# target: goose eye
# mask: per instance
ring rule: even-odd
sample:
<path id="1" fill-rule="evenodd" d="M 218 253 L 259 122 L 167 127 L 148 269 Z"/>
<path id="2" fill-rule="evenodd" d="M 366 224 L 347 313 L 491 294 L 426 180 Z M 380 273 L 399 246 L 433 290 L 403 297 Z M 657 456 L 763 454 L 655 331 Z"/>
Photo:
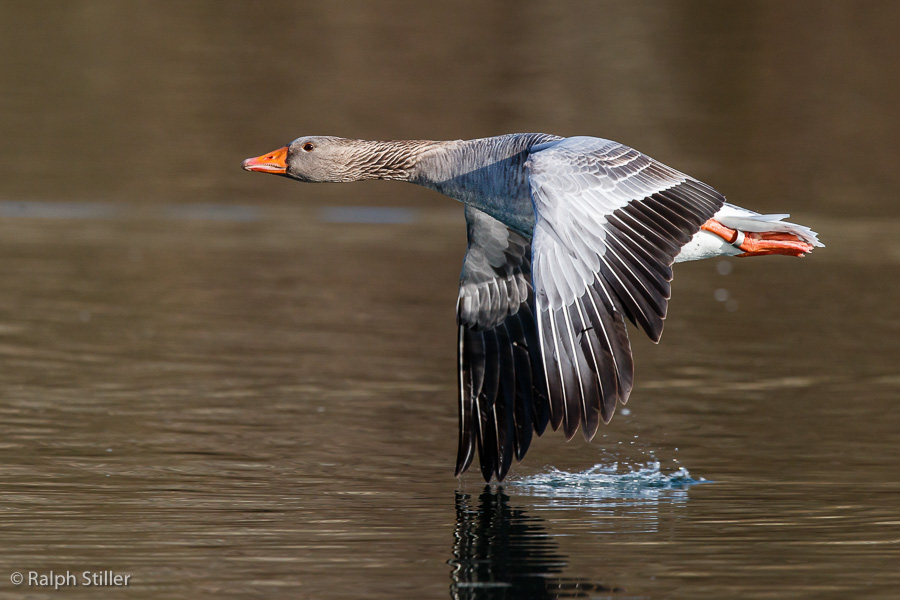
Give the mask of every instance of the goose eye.
<path id="1" fill-rule="evenodd" d="M 309 152 L 313 150 L 314 150 L 315 146 L 313 143 L 308 142 L 303 145 L 303 150 Z"/>

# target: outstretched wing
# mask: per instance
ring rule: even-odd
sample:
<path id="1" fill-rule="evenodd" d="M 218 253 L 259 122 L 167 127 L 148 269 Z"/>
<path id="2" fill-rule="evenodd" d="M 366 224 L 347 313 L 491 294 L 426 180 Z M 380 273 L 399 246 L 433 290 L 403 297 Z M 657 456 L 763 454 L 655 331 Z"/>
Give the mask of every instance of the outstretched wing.
<path id="1" fill-rule="evenodd" d="M 456 470 L 457 476 L 469 467 L 477 450 L 483 476 L 487 482 L 494 476 L 501 481 L 511 465 L 513 456 L 520 461 L 530 445 L 533 431 L 540 435 L 548 423 L 550 415 L 533 307 L 534 299 L 531 278 L 531 248 L 529 240 L 492 217 L 466 205 L 468 247 L 462 271 L 457 309 L 459 333 L 459 447 Z"/>
<path id="2" fill-rule="evenodd" d="M 670 292 L 671 266 L 681 247 L 722 207 L 725 198 L 709 186 L 664 165 L 635 150 L 612 141 L 586 137 L 573 137 L 535 147 L 525 165 L 536 215 L 532 247 L 532 265 L 537 321 L 542 349 L 542 366 L 551 403 L 551 420 L 554 430 L 562 425 L 568 440 L 574 435 L 580 421 L 586 440 L 594 437 L 601 417 L 607 423 L 612 416 L 617 402 L 626 403 L 632 386 L 633 366 L 630 345 L 622 314 L 645 331 L 655 343 L 661 336 Z"/>

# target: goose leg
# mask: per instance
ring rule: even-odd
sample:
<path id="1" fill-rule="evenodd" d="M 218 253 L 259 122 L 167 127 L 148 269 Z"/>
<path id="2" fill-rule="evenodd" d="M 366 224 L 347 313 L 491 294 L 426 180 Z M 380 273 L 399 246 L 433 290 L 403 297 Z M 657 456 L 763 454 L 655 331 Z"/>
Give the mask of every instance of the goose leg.
<path id="1" fill-rule="evenodd" d="M 745 232 L 727 227 L 714 219 L 710 219 L 702 225 L 701 229 L 717 235 L 744 252 L 736 256 L 743 257 L 758 256 L 780 254 L 801 257 L 812 250 L 812 246 L 795 235 L 782 232 Z"/>

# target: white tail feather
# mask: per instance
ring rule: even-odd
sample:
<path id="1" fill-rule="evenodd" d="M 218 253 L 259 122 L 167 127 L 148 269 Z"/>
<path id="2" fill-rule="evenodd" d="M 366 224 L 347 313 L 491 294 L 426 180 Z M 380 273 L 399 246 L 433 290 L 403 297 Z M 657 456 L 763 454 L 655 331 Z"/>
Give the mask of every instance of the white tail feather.
<path id="1" fill-rule="evenodd" d="M 761 214 L 729 204 L 725 204 L 722 208 L 713 218 L 727 227 L 747 232 L 780 232 L 792 234 L 815 247 L 825 247 L 818 239 L 817 233 L 805 226 L 782 220 L 790 216 L 789 214 Z"/>

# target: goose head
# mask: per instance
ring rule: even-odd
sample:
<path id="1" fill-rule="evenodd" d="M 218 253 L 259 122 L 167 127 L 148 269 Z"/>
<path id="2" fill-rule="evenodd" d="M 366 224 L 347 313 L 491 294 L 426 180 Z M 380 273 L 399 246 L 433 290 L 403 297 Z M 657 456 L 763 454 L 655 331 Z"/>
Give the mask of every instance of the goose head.
<path id="1" fill-rule="evenodd" d="M 374 142 L 329 136 L 303 136 L 283 147 L 263 155 L 243 160 L 242 167 L 246 170 L 280 175 L 304 182 L 347 182 L 365 179 L 404 179 L 412 157 L 406 155 L 390 142 Z"/>

